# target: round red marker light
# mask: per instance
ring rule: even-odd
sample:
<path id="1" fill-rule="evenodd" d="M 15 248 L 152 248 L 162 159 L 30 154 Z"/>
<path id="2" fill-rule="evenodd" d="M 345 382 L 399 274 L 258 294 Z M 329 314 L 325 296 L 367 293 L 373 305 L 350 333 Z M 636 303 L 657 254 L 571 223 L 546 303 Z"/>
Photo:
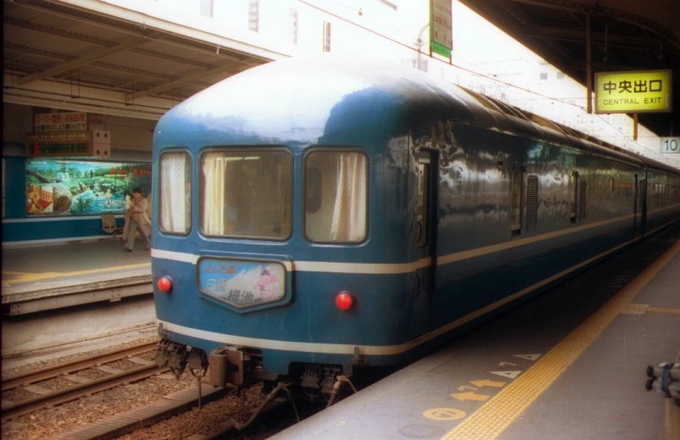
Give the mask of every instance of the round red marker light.
<path id="1" fill-rule="evenodd" d="M 336 296 L 335 301 L 337 307 L 341 310 L 348 310 L 352 307 L 353 303 L 353 299 L 350 293 L 346 291 L 342 291 Z"/>
<path id="2" fill-rule="evenodd" d="M 169 276 L 165 276 L 158 279 L 157 284 L 158 289 L 165 293 L 168 293 L 172 288 L 172 280 Z"/>

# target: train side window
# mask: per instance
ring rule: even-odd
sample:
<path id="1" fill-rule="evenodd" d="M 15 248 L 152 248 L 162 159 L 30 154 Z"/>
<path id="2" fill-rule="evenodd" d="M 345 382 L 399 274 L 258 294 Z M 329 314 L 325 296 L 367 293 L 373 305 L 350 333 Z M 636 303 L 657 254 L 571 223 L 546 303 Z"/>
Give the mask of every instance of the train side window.
<path id="1" fill-rule="evenodd" d="M 325 243 L 355 243 L 363 241 L 367 237 L 368 171 L 368 158 L 362 153 L 357 151 L 317 150 L 307 154 L 305 162 L 305 234 L 310 241 Z"/>
<path id="2" fill-rule="evenodd" d="M 307 213 L 312 214 L 318 212 L 321 207 L 322 187 L 322 175 L 318 168 L 309 168 L 306 170 L 305 181 L 305 209 Z"/>
<path id="3" fill-rule="evenodd" d="M 191 174 L 192 164 L 191 157 L 185 152 L 172 151 L 161 154 L 160 160 L 159 195 L 159 226 L 161 231 L 172 234 L 187 234 L 191 228 Z"/>
<path id="4" fill-rule="evenodd" d="M 516 236 L 521 235 L 522 225 L 522 217 L 521 210 L 523 202 L 522 192 L 523 194 L 523 182 L 524 170 L 521 168 L 514 168 L 511 174 L 511 235 Z"/>
<path id="5" fill-rule="evenodd" d="M 538 199 L 539 183 L 537 175 L 530 175 L 527 179 L 527 195 L 526 218 L 526 226 L 527 230 L 532 230 L 536 229 L 538 220 Z"/>

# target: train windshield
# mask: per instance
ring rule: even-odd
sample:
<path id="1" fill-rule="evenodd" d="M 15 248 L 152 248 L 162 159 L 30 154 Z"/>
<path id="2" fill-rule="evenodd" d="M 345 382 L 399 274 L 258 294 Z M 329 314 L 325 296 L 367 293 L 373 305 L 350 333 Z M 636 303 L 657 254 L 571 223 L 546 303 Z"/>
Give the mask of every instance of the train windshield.
<path id="1" fill-rule="evenodd" d="M 291 214 L 292 188 L 292 158 L 288 152 L 279 148 L 235 150 L 213 150 L 202 154 L 200 163 L 201 183 L 199 198 L 201 202 L 201 232 L 205 235 L 244 238 L 259 238 L 281 240 L 289 238 L 292 228 Z"/>

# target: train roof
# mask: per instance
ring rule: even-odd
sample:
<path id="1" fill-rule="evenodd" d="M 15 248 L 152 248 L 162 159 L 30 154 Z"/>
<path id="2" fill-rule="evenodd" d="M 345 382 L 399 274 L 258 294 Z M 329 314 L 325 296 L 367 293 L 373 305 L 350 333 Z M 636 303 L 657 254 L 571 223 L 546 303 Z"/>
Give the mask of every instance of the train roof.
<path id="1" fill-rule="evenodd" d="M 573 140 L 578 139 L 591 148 L 603 149 L 610 154 L 616 153 L 630 160 L 635 161 L 648 168 L 653 168 L 675 174 L 680 174 L 680 170 L 663 163 L 636 154 L 562 124 L 556 122 L 487 96 L 466 89 L 467 92 L 476 98 L 485 106 L 506 114 L 511 119 L 523 120 L 545 128 L 562 134 L 565 138 L 569 138 Z"/>
<path id="2" fill-rule="evenodd" d="M 325 55 L 323 56 L 293 58 L 274 62 L 244 71 L 206 89 L 181 103 L 164 115 L 159 122 L 157 131 L 178 133 L 179 127 L 190 128 L 195 132 L 213 130 L 238 132 L 241 137 L 252 134 L 253 141 L 270 139 L 287 144 L 318 144 L 335 134 L 335 141 L 342 140 L 337 134 L 339 130 L 355 125 L 374 123 L 372 130 L 381 129 L 375 122 L 394 123 L 408 112 L 424 111 L 434 105 L 446 107 L 461 119 L 472 119 L 471 111 L 458 94 L 465 95 L 455 88 L 442 88 L 440 84 L 431 81 L 430 77 L 411 68 L 366 57 Z"/>
<path id="3" fill-rule="evenodd" d="M 332 137 L 336 143 L 346 137 L 348 143 L 356 139 L 356 132 L 342 134 L 349 127 L 363 126 L 366 136 L 394 136 L 396 130 L 408 128 L 407 120 L 433 114 L 466 123 L 484 126 L 494 130 L 554 141 L 594 153 L 617 157 L 621 160 L 674 173 L 678 170 L 655 161 L 644 158 L 565 126 L 497 100 L 440 80 L 410 67 L 374 57 L 324 54 L 320 56 L 293 58 L 274 62 L 247 70 L 206 89 L 176 106 L 159 121 L 155 136 L 198 137 L 209 145 L 212 139 L 223 139 L 229 132 L 240 139 L 251 139 L 252 143 L 319 144 Z"/>

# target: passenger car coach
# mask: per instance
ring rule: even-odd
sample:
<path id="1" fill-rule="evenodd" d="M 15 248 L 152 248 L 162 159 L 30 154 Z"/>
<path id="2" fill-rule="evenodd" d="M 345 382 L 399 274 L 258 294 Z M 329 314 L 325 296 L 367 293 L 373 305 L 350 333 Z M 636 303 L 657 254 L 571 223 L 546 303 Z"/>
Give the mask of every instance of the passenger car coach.
<path id="1" fill-rule="evenodd" d="M 680 211 L 680 176 L 676 170 L 629 153 L 503 103 L 437 80 L 410 68 L 363 59 L 330 56 L 274 62 L 231 77 L 176 106 L 159 121 L 154 138 L 154 219 L 152 263 L 160 335 L 158 363 L 170 365 L 176 372 L 204 369 L 209 359 L 212 383 L 286 379 L 300 384 L 310 396 L 327 391 L 337 375 L 349 375 L 355 365 L 388 365 L 410 360 L 469 325 L 498 312 L 678 219 Z"/>

